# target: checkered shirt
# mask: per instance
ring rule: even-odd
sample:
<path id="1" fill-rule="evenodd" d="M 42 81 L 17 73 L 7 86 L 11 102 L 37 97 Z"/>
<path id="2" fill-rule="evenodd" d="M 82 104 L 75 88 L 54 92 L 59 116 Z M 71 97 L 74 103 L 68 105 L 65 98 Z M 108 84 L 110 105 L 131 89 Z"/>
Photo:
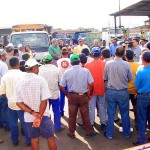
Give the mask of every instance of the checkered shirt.
<path id="1" fill-rule="evenodd" d="M 49 90 L 47 82 L 44 78 L 37 75 L 33 73 L 27 73 L 22 79 L 22 80 L 17 83 L 15 87 L 15 98 L 17 102 L 22 102 L 36 112 L 39 112 L 41 102 L 44 100 L 49 99 L 51 96 L 51 94 Z M 25 112 L 24 117 L 25 118 L 25 122 L 33 122 L 35 119 L 35 117 L 29 113 Z M 49 109 L 49 105 L 47 105 L 47 107 L 44 113 L 44 116 L 50 116 Z"/>

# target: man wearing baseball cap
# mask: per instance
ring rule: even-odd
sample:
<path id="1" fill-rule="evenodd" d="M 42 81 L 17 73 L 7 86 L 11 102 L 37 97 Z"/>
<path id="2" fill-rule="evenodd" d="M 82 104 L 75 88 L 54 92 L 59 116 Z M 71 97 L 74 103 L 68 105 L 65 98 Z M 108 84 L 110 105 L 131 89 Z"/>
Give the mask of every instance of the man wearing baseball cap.
<path id="1" fill-rule="evenodd" d="M 39 149 L 39 139 L 40 135 L 41 135 L 48 140 L 48 145 L 50 150 L 51 149 L 56 150 L 57 149 L 54 136 L 52 129 L 52 122 L 50 118 L 49 109 L 47 103 L 48 99 L 52 96 L 49 90 L 47 81 L 42 77 L 38 76 L 39 70 L 39 66 L 38 62 L 34 59 L 29 59 L 26 63 L 25 65 L 27 73 L 17 84 L 15 88 L 15 98 L 17 101 L 17 105 L 25 112 L 24 115 L 25 122 L 27 127 L 28 135 L 31 139 L 32 150 L 33 149 Z"/>
<path id="2" fill-rule="evenodd" d="M 68 57 L 69 51 L 67 47 L 62 47 L 61 52 L 61 56 L 62 58 L 57 61 L 57 66 L 60 70 L 61 72 L 61 76 L 63 76 L 64 72 L 73 66 L 71 65 L 70 60 Z M 60 90 L 60 96 L 59 100 L 60 104 L 60 112 L 61 116 L 64 116 L 64 109 L 65 101 L 65 97 L 64 93 Z M 66 89 L 67 91 L 67 86 Z"/>
<path id="3" fill-rule="evenodd" d="M 18 45 L 19 57 L 19 61 L 22 61 L 22 56 L 25 52 L 23 48 L 23 45 L 21 44 Z"/>
<path id="4" fill-rule="evenodd" d="M 135 142 L 133 142 L 133 145 L 138 145 L 146 143 L 147 141 L 145 134 L 146 129 L 146 125 L 147 117 L 149 121 L 150 119 L 150 51 L 146 51 L 142 53 L 142 63 L 144 66 L 145 67 L 141 67 L 137 72 L 135 82 L 134 84 L 136 89 L 137 89 L 137 109 L 138 127 L 138 140 Z M 150 137 L 149 136 L 148 141 L 150 141 Z"/>
<path id="5" fill-rule="evenodd" d="M 54 115 L 54 126 L 55 132 L 59 132 L 65 129 L 61 124 L 61 120 L 59 105 L 59 83 L 61 79 L 61 73 L 58 68 L 54 65 L 52 63 L 52 56 L 50 54 L 46 54 L 45 56 L 44 54 L 42 61 L 44 62 L 44 66 L 43 64 L 39 69 L 39 75 L 45 78 L 48 83 L 49 88 L 51 95 L 51 97 L 49 99 L 49 109 L 52 104 L 52 107 Z"/>
<path id="6" fill-rule="evenodd" d="M 94 126 L 95 118 L 95 114 L 96 102 L 98 105 L 98 112 L 101 125 L 101 129 L 104 130 L 105 130 L 106 126 L 106 105 L 104 95 L 105 92 L 104 87 L 104 81 L 103 76 L 104 78 L 104 72 L 105 62 L 104 62 L 99 59 L 100 57 L 100 48 L 98 47 L 94 47 L 91 49 L 92 57 L 95 59 L 89 63 L 86 64 L 85 67 L 86 68 L 90 71 L 94 80 L 94 90 L 90 101 L 89 102 L 89 110 L 91 125 Z"/>
<path id="7" fill-rule="evenodd" d="M 5 50 L 7 53 L 6 58 L 7 56 L 6 63 L 9 69 L 11 69 L 9 62 L 10 59 L 13 55 L 14 57 L 14 47 L 12 46 L 7 46 L 6 45 Z"/>
<path id="8" fill-rule="evenodd" d="M 73 67 L 72 67 L 65 72 L 60 83 L 60 87 L 61 89 L 68 98 L 69 114 L 69 119 L 68 123 L 69 125 L 69 129 L 68 136 L 72 138 L 75 138 L 76 122 L 76 120 L 78 109 L 80 109 L 81 114 L 84 126 L 85 126 L 86 133 L 86 137 L 91 137 L 96 135 L 96 134 L 93 130 L 92 125 L 91 127 L 89 116 L 89 112 L 88 105 L 89 99 L 88 95 L 92 95 L 93 89 L 93 83 L 94 81 L 88 69 L 84 68 L 83 68 L 78 64 L 80 64 L 80 60 L 79 55 L 75 54 L 73 54 L 70 56 L 70 60 Z M 68 89 L 68 93 L 65 88 L 67 85 Z"/>

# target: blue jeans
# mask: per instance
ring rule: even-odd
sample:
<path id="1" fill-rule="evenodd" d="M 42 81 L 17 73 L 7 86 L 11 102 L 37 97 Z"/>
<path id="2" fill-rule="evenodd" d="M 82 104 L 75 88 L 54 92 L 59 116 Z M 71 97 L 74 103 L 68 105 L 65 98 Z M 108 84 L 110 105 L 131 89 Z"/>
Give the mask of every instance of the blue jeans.
<path id="1" fill-rule="evenodd" d="M 52 108 L 54 115 L 54 128 L 55 130 L 59 130 L 61 126 L 61 119 L 59 107 L 59 99 L 49 99 L 49 108 L 52 104 Z"/>
<path id="2" fill-rule="evenodd" d="M 106 134 L 107 136 L 112 138 L 113 137 L 114 127 L 114 118 L 116 111 L 117 106 L 119 107 L 121 115 L 122 120 L 123 134 L 125 138 L 129 137 L 130 135 L 130 126 L 129 109 L 129 96 L 128 91 L 127 89 L 121 90 L 108 89 L 106 95 L 107 105 L 108 119 L 107 123 Z"/>
<path id="3" fill-rule="evenodd" d="M 12 143 L 16 144 L 17 143 L 18 143 L 19 132 L 18 125 L 18 119 L 19 119 L 23 129 L 25 136 L 26 140 L 26 144 L 30 144 L 31 142 L 31 140 L 28 136 L 27 128 L 25 123 L 24 120 L 24 112 L 21 110 L 13 110 L 9 108 L 8 109 L 9 115 L 10 129 L 11 133 L 11 137 Z"/>
<path id="4" fill-rule="evenodd" d="M 147 113 L 150 112 L 150 91 L 149 93 L 145 93 L 142 95 L 138 95 L 137 100 L 137 119 L 138 117 L 137 123 L 139 132 L 138 133 L 138 139 L 139 143 L 143 144 L 146 143 L 147 140 L 146 139 L 145 134 L 146 128 L 147 116 L 149 121 L 150 119 L 150 114 Z"/>
<path id="5" fill-rule="evenodd" d="M 91 125 L 94 125 L 95 118 L 95 114 L 96 102 L 98 106 L 98 110 L 100 122 L 102 124 L 106 124 L 106 108 L 105 97 L 103 96 L 92 96 L 90 101 L 89 102 L 89 112 Z"/>
<path id="6" fill-rule="evenodd" d="M 64 111 L 65 101 L 65 95 L 60 89 L 60 96 L 59 100 L 60 106 L 60 114 L 63 115 L 64 115 Z M 65 89 L 67 90 L 67 86 Z"/>
<path id="7" fill-rule="evenodd" d="M 6 97 L 4 96 L 0 96 L 0 125 L 5 129 L 9 129 L 9 123 L 8 110 L 8 106 L 7 101 L 8 101 Z"/>

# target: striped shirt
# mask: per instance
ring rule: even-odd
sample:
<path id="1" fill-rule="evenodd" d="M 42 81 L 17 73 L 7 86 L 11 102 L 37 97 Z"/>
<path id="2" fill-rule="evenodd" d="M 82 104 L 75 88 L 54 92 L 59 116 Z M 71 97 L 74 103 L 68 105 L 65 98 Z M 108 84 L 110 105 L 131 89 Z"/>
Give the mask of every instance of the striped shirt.
<path id="1" fill-rule="evenodd" d="M 17 83 L 15 89 L 15 98 L 17 102 L 22 102 L 36 112 L 39 112 L 40 106 L 42 101 L 50 98 L 51 96 L 48 86 L 48 84 L 46 80 L 44 78 L 37 75 L 33 73 L 28 73 L 18 82 Z M 27 112 L 25 112 L 24 116 L 25 122 L 33 122 L 35 119 L 35 117 L 29 113 Z M 47 104 L 47 107 L 43 115 L 46 116 L 50 116 L 49 111 L 49 107 Z"/>
<path id="2" fill-rule="evenodd" d="M 62 87 L 66 87 L 67 84 L 68 90 L 69 92 L 84 93 L 86 93 L 88 90 L 88 84 L 92 83 L 93 82 L 94 82 L 93 78 L 89 70 L 85 68 L 83 68 L 79 65 L 76 65 L 72 67 L 65 72 L 60 83 L 60 84 Z"/>
<path id="3" fill-rule="evenodd" d="M 114 58 L 116 59 L 107 62 L 105 66 L 104 75 L 104 80 L 108 81 L 107 82 L 107 88 L 110 89 L 114 89 L 118 90 L 127 89 L 128 87 L 128 83 L 131 79 L 132 81 L 132 74 L 131 70 L 130 65 L 129 63 L 123 60 L 121 59 L 123 58 Z"/>

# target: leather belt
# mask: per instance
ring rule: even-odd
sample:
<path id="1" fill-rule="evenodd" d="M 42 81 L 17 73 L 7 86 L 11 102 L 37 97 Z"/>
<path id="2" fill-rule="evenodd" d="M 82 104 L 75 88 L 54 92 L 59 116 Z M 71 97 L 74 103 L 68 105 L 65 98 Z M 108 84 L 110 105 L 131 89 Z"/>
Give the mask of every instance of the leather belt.
<path id="1" fill-rule="evenodd" d="M 86 93 L 79 93 L 73 92 L 69 92 L 70 94 L 74 94 L 82 96 L 85 95 L 87 95 L 87 91 Z"/>

